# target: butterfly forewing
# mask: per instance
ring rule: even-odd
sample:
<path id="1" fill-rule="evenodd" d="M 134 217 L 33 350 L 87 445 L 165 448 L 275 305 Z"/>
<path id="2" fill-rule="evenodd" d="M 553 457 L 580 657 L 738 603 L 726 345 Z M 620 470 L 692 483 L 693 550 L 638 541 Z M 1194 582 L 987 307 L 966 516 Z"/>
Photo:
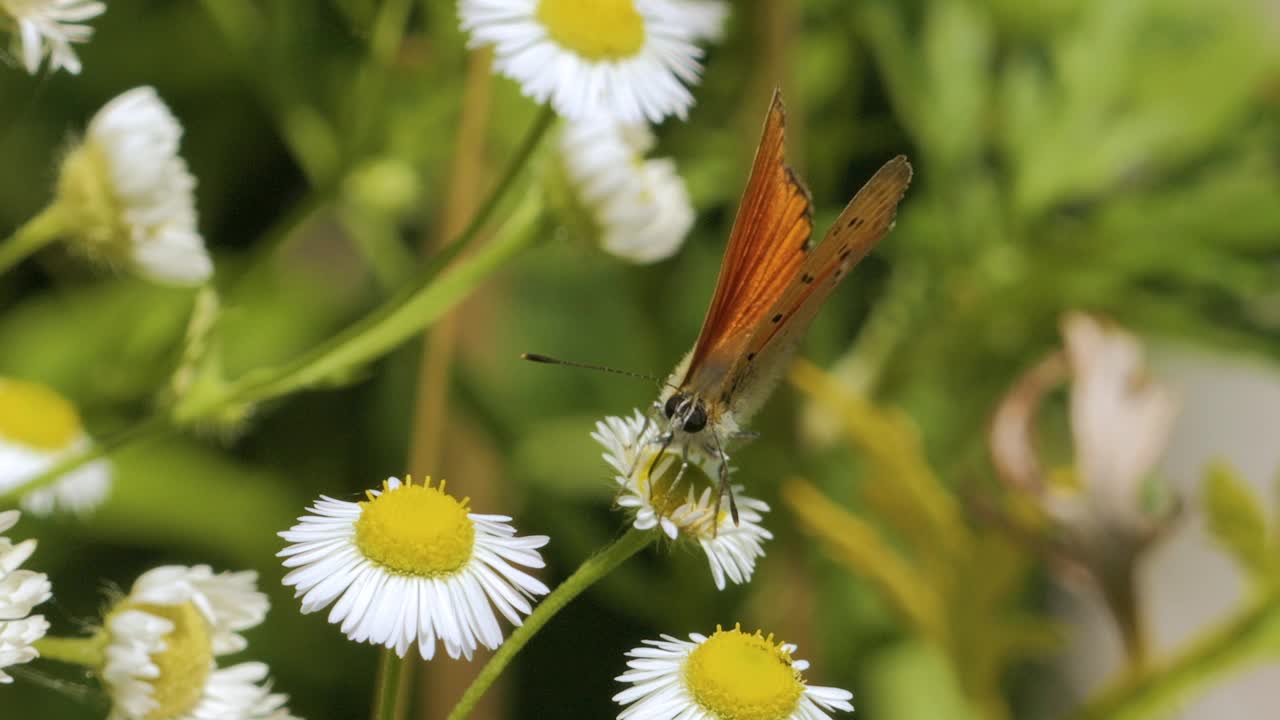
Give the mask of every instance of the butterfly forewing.
<path id="1" fill-rule="evenodd" d="M 863 187 L 848 204 L 821 242 L 808 253 L 801 267 L 753 331 L 728 371 L 727 382 L 717 399 L 729 404 L 740 422 L 745 421 L 766 396 L 815 315 L 837 285 L 892 227 L 898 206 L 912 178 L 912 167 L 905 157 L 899 156 L 886 163 Z"/>
<path id="2" fill-rule="evenodd" d="M 679 385 L 701 395 L 722 384 L 736 357 L 740 355 L 755 328 L 797 275 L 805 259 L 806 247 L 812 231 L 811 204 L 807 190 L 784 161 L 785 113 L 779 94 L 775 92 L 749 179 L 735 221 L 712 300 L 690 359 L 688 368 Z"/>

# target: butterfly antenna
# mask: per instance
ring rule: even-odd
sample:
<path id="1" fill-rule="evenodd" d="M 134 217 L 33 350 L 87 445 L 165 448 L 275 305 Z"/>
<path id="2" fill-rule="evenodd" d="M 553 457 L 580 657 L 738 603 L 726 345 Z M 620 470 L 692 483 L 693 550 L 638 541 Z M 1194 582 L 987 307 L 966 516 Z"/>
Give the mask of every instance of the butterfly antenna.
<path id="1" fill-rule="evenodd" d="M 648 380 L 657 383 L 663 383 L 661 378 L 648 374 L 619 369 L 601 365 L 564 360 L 536 353 L 521 353 L 521 359 L 537 363 L 579 368 L 600 371 L 625 376 Z"/>

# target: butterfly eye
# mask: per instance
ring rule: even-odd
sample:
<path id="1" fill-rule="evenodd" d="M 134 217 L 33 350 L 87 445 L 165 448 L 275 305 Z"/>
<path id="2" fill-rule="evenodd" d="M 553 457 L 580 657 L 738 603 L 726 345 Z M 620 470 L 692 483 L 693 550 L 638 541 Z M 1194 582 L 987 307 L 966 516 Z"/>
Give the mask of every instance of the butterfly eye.
<path id="1" fill-rule="evenodd" d="M 680 403 L 684 399 L 682 395 L 678 393 L 674 393 L 667 400 L 664 407 L 664 413 L 667 419 L 673 418 Z"/>
<path id="2" fill-rule="evenodd" d="M 707 416 L 704 407 L 699 403 L 693 409 L 684 423 L 683 430 L 689 433 L 695 433 L 704 429 L 707 423 Z"/>

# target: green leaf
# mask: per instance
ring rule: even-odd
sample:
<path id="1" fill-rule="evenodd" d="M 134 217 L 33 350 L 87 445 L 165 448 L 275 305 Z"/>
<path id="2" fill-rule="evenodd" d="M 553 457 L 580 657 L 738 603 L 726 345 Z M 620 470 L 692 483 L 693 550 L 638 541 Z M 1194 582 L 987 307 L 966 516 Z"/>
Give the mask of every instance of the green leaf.
<path id="1" fill-rule="evenodd" d="M 1269 539 L 1264 512 L 1256 496 L 1228 464 L 1221 462 L 1210 465 L 1205 478 L 1204 499 L 1210 531 L 1218 542 L 1231 553 L 1238 564 L 1260 584 L 1272 582 L 1274 571 L 1277 566 L 1275 549 Z"/>

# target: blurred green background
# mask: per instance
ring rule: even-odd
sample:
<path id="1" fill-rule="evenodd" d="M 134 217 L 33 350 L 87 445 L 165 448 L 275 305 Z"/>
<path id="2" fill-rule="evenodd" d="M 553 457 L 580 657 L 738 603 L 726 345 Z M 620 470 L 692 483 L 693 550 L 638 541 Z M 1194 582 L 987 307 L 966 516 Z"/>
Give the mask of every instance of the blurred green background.
<path id="1" fill-rule="evenodd" d="M 662 374 L 691 346 L 704 312 L 770 91 L 780 84 L 789 103 L 790 156 L 813 192 L 821 229 L 874 170 L 895 153 L 909 154 L 917 170 L 894 232 L 839 290 L 811 329 L 803 354 L 882 406 L 901 408 L 915 425 L 936 476 L 951 489 L 991 487 L 983 430 L 995 404 L 1017 373 L 1057 342 L 1059 313 L 1072 307 L 1105 313 L 1136 330 L 1270 359 L 1280 353 L 1280 11 L 1273 2 L 1194 0 L 909 0 L 734 1 L 723 42 L 711 46 L 689 121 L 662 124 L 656 154 L 675 158 L 699 213 L 696 227 L 678 256 L 649 267 L 627 265 L 568 232 L 552 232 L 505 266 L 456 310 L 456 346 L 446 372 L 448 409 L 435 432 L 445 450 L 431 468 L 409 461 L 423 345 L 411 342 L 344 383 L 267 404 L 238 428 L 214 428 L 131 447 L 113 456 L 118 481 L 110 501 L 90 518 L 24 519 L 16 536 L 41 539 L 31 566 L 49 573 L 57 594 L 43 611 L 64 635 L 94 621 L 107 586 L 127 587 L 142 570 L 166 562 L 257 570 L 274 608 L 239 659 L 263 659 L 301 718 L 367 717 L 378 651 L 349 643 L 319 614 L 303 617 L 281 583 L 277 536 L 319 493 L 349 499 L 390 475 L 442 476 L 479 511 L 514 515 L 520 532 L 550 534 L 544 578 L 551 586 L 623 529 L 606 468 L 588 435 L 596 419 L 651 403 L 655 389 L 643 382 L 521 363 L 522 350 Z M 11 174 L 0 178 L 0 225 L 14 229 L 47 203 L 60 154 L 100 104 L 134 85 L 153 84 L 187 128 L 182 150 L 199 182 L 200 226 L 215 257 L 224 311 L 216 330 L 229 376 L 296 356 L 368 311 L 405 282 L 443 225 L 468 59 L 452 2 L 424 2 L 412 8 L 405 40 L 382 60 L 369 52 L 374 0 L 153 2 L 117 1 L 94 24 L 81 76 L 0 73 L 0 149 Z M 775 535 L 751 585 L 716 592 L 699 551 L 661 548 L 634 560 L 559 616 L 522 654 L 483 718 L 612 718 L 624 651 L 661 632 L 682 635 L 736 622 L 778 633 L 815 664 L 809 681 L 853 690 L 861 718 L 1058 717 L 1040 697 L 1053 683 L 1053 649 L 996 650 L 983 630 L 1043 613 L 1045 576 L 1020 549 L 1006 548 L 1015 579 L 971 618 L 978 680 L 967 679 L 888 611 L 876 591 L 821 550 L 777 495 L 784 477 L 803 476 L 892 535 L 911 519 L 885 518 L 858 488 L 876 476 L 815 412 L 785 383 L 752 426 L 763 436 L 737 454 L 738 480 L 775 507 L 765 523 Z M 94 436 L 106 436 L 151 412 L 177 360 L 194 295 L 95 271 L 53 248 L 0 279 L 0 374 L 43 380 L 75 400 Z M 35 664 L 59 691 L 24 682 L 0 690 L 0 717 L 60 719 L 104 717 L 106 704 L 91 680 L 48 663 Z M 509 80 L 483 75 L 490 104 L 479 177 L 490 185 L 537 111 Z M 460 692 L 454 660 L 433 660 L 412 717 L 439 718 Z"/>

